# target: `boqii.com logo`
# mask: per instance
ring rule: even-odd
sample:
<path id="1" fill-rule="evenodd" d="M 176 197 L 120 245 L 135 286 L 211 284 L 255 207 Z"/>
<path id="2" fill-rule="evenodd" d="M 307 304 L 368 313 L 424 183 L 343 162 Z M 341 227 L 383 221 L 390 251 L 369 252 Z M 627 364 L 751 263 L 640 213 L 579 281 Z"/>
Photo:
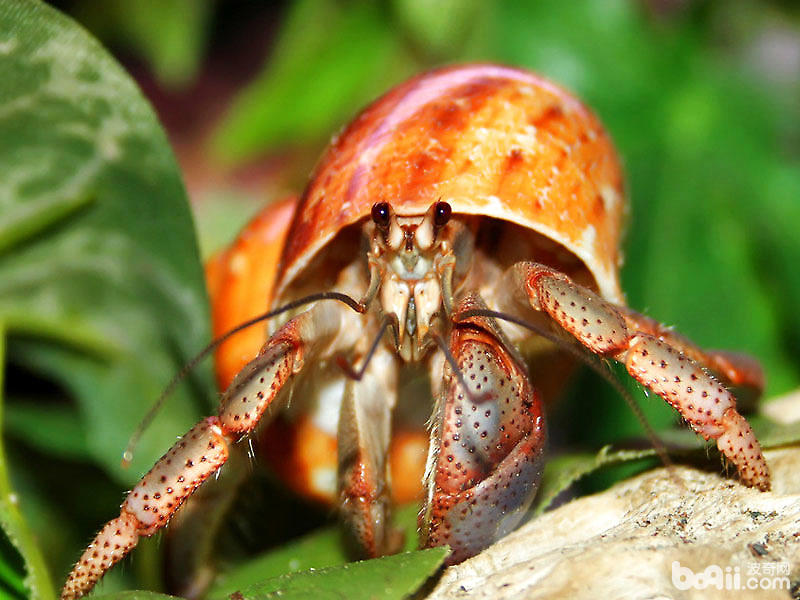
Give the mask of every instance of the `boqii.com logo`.
<path id="1" fill-rule="evenodd" d="M 696 573 L 688 567 L 683 566 L 677 561 L 672 561 L 672 582 L 675 587 L 680 590 L 715 588 L 721 590 L 790 590 L 789 572 L 790 568 L 789 562 L 749 563 L 746 574 L 741 573 L 740 567 L 709 565 L 702 572 Z"/>

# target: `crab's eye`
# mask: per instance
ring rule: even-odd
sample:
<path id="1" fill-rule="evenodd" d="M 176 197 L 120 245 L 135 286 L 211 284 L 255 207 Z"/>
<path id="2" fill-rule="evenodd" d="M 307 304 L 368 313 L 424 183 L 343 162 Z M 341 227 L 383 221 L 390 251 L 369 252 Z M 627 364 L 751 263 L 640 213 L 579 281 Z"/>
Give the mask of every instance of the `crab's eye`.
<path id="1" fill-rule="evenodd" d="M 380 202 L 373 205 L 371 212 L 372 219 L 378 228 L 384 230 L 388 228 L 390 223 L 390 207 L 388 203 L 384 202 Z"/>
<path id="2" fill-rule="evenodd" d="M 436 228 L 440 228 L 446 225 L 450 220 L 452 209 L 448 202 L 437 202 L 434 209 L 434 224 Z"/>

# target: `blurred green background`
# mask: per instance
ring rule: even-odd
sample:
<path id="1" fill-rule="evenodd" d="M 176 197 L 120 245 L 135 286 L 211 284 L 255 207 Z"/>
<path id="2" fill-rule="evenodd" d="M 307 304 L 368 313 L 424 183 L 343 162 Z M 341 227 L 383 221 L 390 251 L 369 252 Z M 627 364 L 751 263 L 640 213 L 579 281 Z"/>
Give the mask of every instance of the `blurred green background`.
<path id="1" fill-rule="evenodd" d="M 300 189 L 328 139 L 367 102 L 406 77 L 437 65 L 474 60 L 499 62 L 531 68 L 568 87 L 597 112 L 615 139 L 626 168 L 631 210 L 622 280 L 630 305 L 674 326 L 704 346 L 742 350 L 759 358 L 768 374 L 767 399 L 791 391 L 800 384 L 800 77 L 800 7 L 791 1 L 607 0 L 481 2 L 477 0 L 300 0 L 294 3 L 196 0 L 67 0 L 49 3 L 79 22 L 106 47 L 139 84 L 165 128 L 188 190 L 203 256 L 221 248 L 259 208 Z M 126 412 L 113 408 L 102 419 L 100 398 L 90 405 L 84 396 L 98 393 L 68 379 L 69 360 L 60 364 L 26 336 L 16 340 L 12 330 L 7 346 L 5 438 L 11 478 L 48 569 L 59 581 L 92 532 L 108 518 L 137 473 L 121 471 L 115 464 L 137 420 L 169 376 L 167 366 L 145 386 L 128 385 L 114 400 L 136 406 Z M 590 372 L 578 375 L 554 417 L 561 445 L 595 450 L 605 443 L 642 435 L 640 426 L 624 403 Z M 270 514 L 253 501 L 237 504 L 242 514 L 228 524 L 238 543 L 222 543 L 235 556 L 274 544 L 288 530 L 295 533 L 308 525 L 275 527 Z M 214 404 L 207 369 L 192 382 L 193 390 L 159 428 L 171 440 Z M 174 366 L 200 347 L 208 332 L 197 266 L 187 266 L 196 305 L 185 319 L 194 333 L 171 350 Z M 151 544 L 105 588 L 158 585 L 158 544 Z M 0 544 L 0 577 L 8 594 L 23 597 L 22 562 L 12 544 Z M 677 417 L 665 404 L 631 387 L 656 430 L 673 425 Z M 288 498 L 277 500 L 273 515 L 297 505 L 314 516 L 309 524 L 324 522 L 327 513 Z M 165 449 L 153 441 L 141 451 L 143 464 Z M 157 353 L 158 335 L 152 334 L 136 350 Z M 264 480 L 256 497 L 274 494 L 274 484 Z M 124 347 L 129 330 L 122 328 L 116 341 Z M 250 513 L 260 510 L 262 522 L 253 526 Z"/>

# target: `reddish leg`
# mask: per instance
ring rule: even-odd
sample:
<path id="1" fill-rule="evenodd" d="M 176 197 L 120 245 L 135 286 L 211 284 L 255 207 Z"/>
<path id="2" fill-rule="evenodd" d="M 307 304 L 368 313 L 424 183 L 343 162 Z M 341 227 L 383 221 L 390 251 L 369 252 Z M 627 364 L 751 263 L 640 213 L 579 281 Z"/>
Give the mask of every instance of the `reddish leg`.
<path id="1" fill-rule="evenodd" d="M 267 408 L 289 378 L 300 370 L 307 355 L 317 355 L 334 340 L 339 330 L 340 315 L 345 308 L 329 303 L 320 303 L 290 321 L 275 333 L 264 346 L 257 357 L 240 372 L 223 395 L 218 416 L 204 418 L 184 435 L 155 465 L 130 492 L 121 507 L 121 515 L 104 526 L 73 568 L 61 593 L 62 600 L 76 599 L 88 593 L 102 576 L 137 544 L 139 537 L 152 535 L 167 523 L 183 502 L 204 481 L 224 464 L 228 456 L 228 446 L 253 431 Z"/>
<path id="2" fill-rule="evenodd" d="M 744 484 L 766 490 L 770 488 L 769 471 L 758 442 L 746 420 L 737 412 L 735 398 L 705 367 L 720 371 L 725 378 L 734 383 L 758 387 L 763 384 L 763 376 L 754 361 L 719 352 L 705 352 L 681 336 L 659 325 L 651 319 L 609 303 L 587 288 L 577 285 L 564 275 L 545 266 L 533 263 L 521 263 L 514 266 L 514 277 L 527 294 L 532 308 L 546 312 L 566 331 L 594 353 L 613 358 L 624 364 L 631 376 L 660 396 L 678 411 L 695 431 L 707 439 L 715 439 L 722 454 L 735 465 Z"/>
<path id="3" fill-rule="evenodd" d="M 443 389 L 434 411 L 426 479 L 427 495 L 420 514 L 420 525 L 423 547 L 449 545 L 453 551 L 447 561 L 452 564 L 473 555 L 508 533 L 517 525 L 535 495 L 541 471 L 545 431 L 540 399 L 528 380 L 524 367 L 515 360 L 492 322 L 480 316 L 459 320 L 459 313 L 484 306 L 479 300 L 470 297 L 460 303 L 453 317 L 455 323 L 450 342 L 450 350 L 461 374 L 457 377 L 449 363 L 445 363 Z M 460 376 L 466 384 L 468 392 L 462 386 Z"/>
<path id="4" fill-rule="evenodd" d="M 754 389 L 758 393 L 762 392 L 765 385 L 764 373 L 759 363 L 749 355 L 717 350 L 711 351 L 702 349 L 680 334 L 651 318 L 633 311 L 627 308 L 616 307 L 624 316 L 628 330 L 648 334 L 664 342 L 700 364 L 707 367 L 720 376 L 728 383 L 735 386 L 742 386 Z"/>
<path id="5" fill-rule="evenodd" d="M 392 352 L 380 347 L 371 359 L 368 367 L 360 380 L 349 379 L 346 384 L 339 421 L 337 441 L 338 469 L 339 510 L 345 524 L 365 556 L 373 557 L 397 551 L 400 542 L 389 527 L 391 502 L 387 470 L 387 459 L 391 430 L 391 415 L 396 401 L 397 387 L 397 364 Z"/>

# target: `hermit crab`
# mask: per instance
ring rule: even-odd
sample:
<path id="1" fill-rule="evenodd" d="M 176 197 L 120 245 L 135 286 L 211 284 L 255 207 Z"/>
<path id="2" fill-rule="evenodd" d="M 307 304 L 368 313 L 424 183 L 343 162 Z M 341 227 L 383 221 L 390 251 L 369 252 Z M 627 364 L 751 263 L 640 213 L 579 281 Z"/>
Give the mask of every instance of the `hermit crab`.
<path id="1" fill-rule="evenodd" d="M 713 440 L 745 485 L 769 490 L 769 471 L 757 441 L 726 385 L 763 386 L 759 365 L 740 355 L 701 349 L 668 328 L 626 307 L 618 279 L 620 235 L 626 208 L 621 170 L 614 146 L 596 117 L 568 92 L 535 74 L 505 66 L 478 64 L 439 69 L 400 84 L 360 113 L 332 142 L 316 168 L 301 198 L 267 208 L 209 268 L 209 284 L 216 309 L 215 328 L 219 334 L 268 309 L 289 306 L 266 331 L 256 326 L 224 342 L 217 357 L 218 379 L 225 388 L 217 414 L 197 422 L 128 493 L 119 516 L 104 526 L 76 564 L 61 593 L 64 600 L 81 597 L 143 537 L 160 530 L 196 488 L 225 464 L 230 448 L 292 399 L 295 439 L 324 448 L 317 463 L 291 469 L 295 489 L 334 501 L 365 557 L 394 552 L 397 542 L 391 531 L 392 484 L 410 496 L 422 484 L 422 505 L 419 515 L 420 545 L 451 547 L 450 564 L 471 556 L 514 529 L 533 499 L 541 472 L 546 434 L 540 383 L 528 365 L 562 345 L 623 364 L 631 376 L 671 405 L 700 436 Z M 407 401 L 428 403 L 430 418 L 424 474 L 404 464 L 393 418 Z M 402 391 L 409 372 L 429 374 L 428 387 Z"/>

